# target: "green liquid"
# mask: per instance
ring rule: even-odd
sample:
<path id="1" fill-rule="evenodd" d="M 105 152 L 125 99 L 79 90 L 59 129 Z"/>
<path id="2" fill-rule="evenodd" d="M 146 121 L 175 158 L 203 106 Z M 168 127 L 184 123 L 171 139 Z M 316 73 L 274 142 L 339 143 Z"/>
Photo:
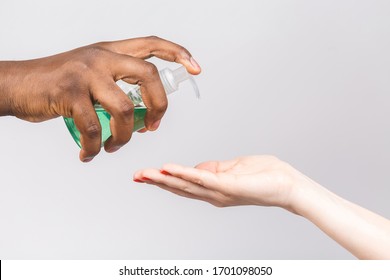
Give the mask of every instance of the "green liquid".
<path id="1" fill-rule="evenodd" d="M 102 147 L 106 140 L 111 136 L 110 123 L 111 115 L 102 108 L 95 108 L 97 115 L 101 125 L 102 131 Z M 144 119 L 146 112 L 146 107 L 134 107 L 134 124 L 133 131 L 137 131 L 145 127 L 144 123 Z M 75 124 L 73 118 L 64 118 L 67 127 L 77 145 L 81 148 L 80 137 L 80 133 Z"/>

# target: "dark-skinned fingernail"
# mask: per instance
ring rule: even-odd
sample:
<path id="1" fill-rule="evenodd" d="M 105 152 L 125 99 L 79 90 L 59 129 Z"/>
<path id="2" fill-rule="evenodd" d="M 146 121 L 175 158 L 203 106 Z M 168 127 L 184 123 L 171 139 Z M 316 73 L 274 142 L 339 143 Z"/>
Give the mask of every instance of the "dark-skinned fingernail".
<path id="1" fill-rule="evenodd" d="M 172 176 L 173 175 L 168 172 L 164 170 L 160 170 L 160 173 L 164 175 L 168 175 Z"/>
<path id="2" fill-rule="evenodd" d="M 92 161 L 94 157 L 87 157 L 83 159 L 82 158 L 82 162 L 86 163 Z"/>
<path id="3" fill-rule="evenodd" d="M 115 147 L 111 147 L 111 148 L 107 150 L 107 152 L 112 153 L 117 151 L 122 147 L 118 146 L 113 146 Z"/>
<path id="4" fill-rule="evenodd" d="M 200 66 L 193 57 L 190 57 L 190 62 L 194 68 L 199 69 L 200 69 Z"/>
<path id="5" fill-rule="evenodd" d="M 152 180 L 146 177 L 142 177 L 142 180 L 145 181 L 150 181 Z"/>
<path id="6" fill-rule="evenodd" d="M 152 131 L 157 130 L 158 126 L 159 127 L 161 120 L 157 120 L 159 121 L 154 122 L 151 127 L 151 130 L 154 130 Z"/>
<path id="7" fill-rule="evenodd" d="M 144 183 L 145 182 L 139 179 L 133 179 L 134 182 L 140 183 Z"/>

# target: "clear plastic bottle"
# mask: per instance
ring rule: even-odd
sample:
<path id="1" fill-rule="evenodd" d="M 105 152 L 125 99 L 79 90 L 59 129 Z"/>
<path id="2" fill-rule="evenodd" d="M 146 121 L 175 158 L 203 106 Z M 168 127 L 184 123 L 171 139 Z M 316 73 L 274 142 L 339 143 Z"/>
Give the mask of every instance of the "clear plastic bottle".
<path id="1" fill-rule="evenodd" d="M 201 97 L 196 83 L 192 75 L 189 74 L 183 66 L 173 70 L 166 68 L 158 72 L 167 96 L 168 95 L 178 90 L 180 83 L 187 80 L 191 82 L 197 98 Z M 146 108 L 142 101 L 140 86 L 131 85 L 121 80 L 118 80 L 117 84 L 133 102 L 135 107 L 134 114 L 134 124 L 133 131 L 137 131 L 144 128 L 144 119 L 146 112 Z M 111 135 L 110 124 L 109 126 L 111 115 L 99 104 L 95 104 L 95 110 L 102 128 L 102 147 L 105 142 Z M 74 122 L 73 118 L 64 118 L 67 127 L 73 138 L 79 147 L 81 147 L 80 138 L 80 134 Z"/>

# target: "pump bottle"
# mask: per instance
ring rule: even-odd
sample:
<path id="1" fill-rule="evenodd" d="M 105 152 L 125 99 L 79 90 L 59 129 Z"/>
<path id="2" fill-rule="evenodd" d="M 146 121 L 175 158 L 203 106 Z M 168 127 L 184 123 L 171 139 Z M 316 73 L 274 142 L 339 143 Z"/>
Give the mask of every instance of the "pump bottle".
<path id="1" fill-rule="evenodd" d="M 191 82 L 197 98 L 200 98 L 199 90 L 193 76 L 189 74 L 183 66 L 182 66 L 174 70 L 168 68 L 162 69 L 159 73 L 162 84 L 167 95 L 171 94 L 179 89 L 179 84 L 187 80 Z M 137 131 L 145 127 L 144 123 L 144 119 L 146 112 L 146 108 L 142 101 L 142 94 L 139 86 L 131 85 L 121 80 L 116 83 L 126 94 L 130 98 L 134 104 L 134 124 L 133 131 Z M 94 107 L 102 128 L 102 147 L 106 140 L 111 136 L 110 125 L 109 126 L 111 115 L 99 104 L 95 104 Z M 80 133 L 75 124 L 73 118 L 64 118 L 65 123 L 73 138 L 79 147 L 81 147 L 80 138 Z"/>

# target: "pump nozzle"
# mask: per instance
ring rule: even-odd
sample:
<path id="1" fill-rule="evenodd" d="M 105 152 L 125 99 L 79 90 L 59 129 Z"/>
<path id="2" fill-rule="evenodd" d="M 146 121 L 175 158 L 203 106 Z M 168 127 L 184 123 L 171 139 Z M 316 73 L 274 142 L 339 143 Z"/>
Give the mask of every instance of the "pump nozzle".
<path id="1" fill-rule="evenodd" d="M 200 94 L 199 89 L 195 80 L 193 76 L 189 76 L 189 81 L 190 81 L 193 88 L 195 92 L 196 97 L 199 99 L 200 99 Z"/>
<path id="2" fill-rule="evenodd" d="M 186 70 L 184 66 L 182 66 L 174 70 L 167 68 L 166 68 L 160 71 L 160 77 L 167 95 L 177 90 L 179 86 L 180 83 L 186 80 L 190 80 L 191 83 L 195 92 L 196 97 L 200 99 L 200 95 L 198 87 L 192 75 L 189 74 Z"/>

